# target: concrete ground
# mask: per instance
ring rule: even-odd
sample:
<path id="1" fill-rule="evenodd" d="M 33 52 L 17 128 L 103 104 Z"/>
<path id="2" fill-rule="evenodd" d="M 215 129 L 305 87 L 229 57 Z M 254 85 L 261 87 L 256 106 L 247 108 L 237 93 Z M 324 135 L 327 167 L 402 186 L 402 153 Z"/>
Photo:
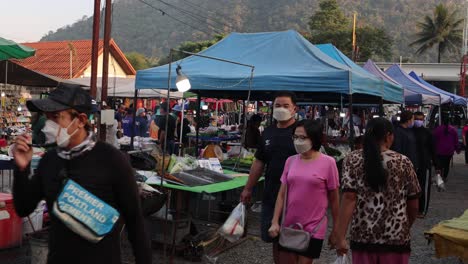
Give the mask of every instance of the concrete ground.
<path id="1" fill-rule="evenodd" d="M 439 264 L 460 264 L 459 260 L 455 258 L 437 259 L 434 256 L 434 246 L 427 241 L 424 237 L 424 231 L 428 230 L 440 221 L 460 216 L 468 207 L 468 166 L 464 165 L 463 154 L 454 156 L 454 162 L 446 188 L 446 192 L 438 192 L 433 186 L 430 206 L 428 214 L 425 219 L 418 219 L 412 229 L 412 251 L 410 263 Z M 269 264 L 273 263 L 271 252 L 271 245 L 265 243 L 258 239 L 258 227 L 259 213 L 249 212 L 249 238 L 243 243 L 218 255 L 217 258 L 208 258 L 205 256 L 201 263 L 238 264 L 264 263 Z M 5 250 L 0 250 L 0 264 L 23 264 L 30 263 L 30 250 L 27 242 L 20 248 Z M 326 264 L 333 263 L 336 257 L 335 252 L 324 245 L 320 259 L 315 261 L 314 264 Z M 123 263 L 129 264 L 134 263 L 130 246 L 126 240 L 123 242 Z M 160 249 L 156 248 L 153 252 L 153 263 L 169 263 L 168 259 L 163 262 L 163 255 Z M 192 263 L 180 257 L 176 257 L 173 263 Z M 204 225 L 200 225 L 200 229 L 204 229 L 215 228 Z"/>

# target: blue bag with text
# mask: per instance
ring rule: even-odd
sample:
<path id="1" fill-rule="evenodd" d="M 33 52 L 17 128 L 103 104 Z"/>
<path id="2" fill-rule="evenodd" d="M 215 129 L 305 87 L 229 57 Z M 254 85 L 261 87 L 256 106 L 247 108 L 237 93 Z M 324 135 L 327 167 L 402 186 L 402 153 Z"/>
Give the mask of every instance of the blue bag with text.
<path id="1" fill-rule="evenodd" d="M 53 214 L 65 224 L 70 229 L 74 232 L 90 242 L 97 243 L 109 233 L 110 233 L 118 220 L 120 215 L 118 211 L 88 191 L 71 179 L 66 179 L 64 186 L 53 206 Z"/>

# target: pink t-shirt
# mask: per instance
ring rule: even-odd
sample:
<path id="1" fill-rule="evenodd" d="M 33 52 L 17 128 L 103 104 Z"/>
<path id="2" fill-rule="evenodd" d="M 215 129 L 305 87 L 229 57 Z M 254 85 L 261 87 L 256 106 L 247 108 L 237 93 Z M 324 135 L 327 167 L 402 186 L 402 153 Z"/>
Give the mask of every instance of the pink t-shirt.
<path id="1" fill-rule="evenodd" d="M 335 160 L 331 157 L 321 153 L 318 158 L 312 161 L 301 160 L 300 155 L 295 155 L 288 158 L 280 181 L 288 186 L 288 191 L 285 220 L 283 225 L 288 226 L 300 222 L 306 231 L 312 233 L 323 217 L 325 218 L 321 223 L 319 228 L 313 237 L 319 239 L 324 239 L 328 225 L 327 220 L 328 196 L 328 192 L 339 188 L 339 183 L 338 172 Z"/>

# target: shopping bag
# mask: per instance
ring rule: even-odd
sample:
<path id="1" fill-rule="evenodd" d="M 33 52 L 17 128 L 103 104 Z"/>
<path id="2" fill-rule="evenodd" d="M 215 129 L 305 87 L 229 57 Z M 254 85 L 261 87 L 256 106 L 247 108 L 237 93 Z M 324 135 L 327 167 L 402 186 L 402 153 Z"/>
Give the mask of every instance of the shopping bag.
<path id="1" fill-rule="evenodd" d="M 344 254 L 346 255 L 337 256 L 336 260 L 332 263 L 335 264 L 352 264 L 351 258 L 350 258 L 348 254 Z"/>
<path id="2" fill-rule="evenodd" d="M 234 242 L 238 240 L 242 237 L 244 233 L 245 221 L 245 206 L 243 203 L 239 203 L 233 210 L 228 218 L 218 231 L 218 233 L 230 242 Z"/>

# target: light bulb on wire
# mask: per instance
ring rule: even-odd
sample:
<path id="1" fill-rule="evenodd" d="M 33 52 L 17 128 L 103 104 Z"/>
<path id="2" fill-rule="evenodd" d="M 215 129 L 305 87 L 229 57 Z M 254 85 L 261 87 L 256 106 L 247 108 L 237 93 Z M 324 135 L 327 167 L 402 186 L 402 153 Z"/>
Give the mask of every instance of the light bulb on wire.
<path id="1" fill-rule="evenodd" d="M 181 72 L 181 67 L 179 64 L 176 69 L 177 74 L 176 81 L 176 86 L 179 92 L 186 92 L 191 89 L 191 85 L 189 79 L 182 73 Z"/>
<path id="2" fill-rule="evenodd" d="M 1 97 L 5 97 L 6 93 L 5 95 L 5 92 L 1 92 Z"/>
<path id="3" fill-rule="evenodd" d="M 17 109 L 19 113 L 21 110 L 22 112 L 22 107 L 20 106 L 19 105 Z"/>

